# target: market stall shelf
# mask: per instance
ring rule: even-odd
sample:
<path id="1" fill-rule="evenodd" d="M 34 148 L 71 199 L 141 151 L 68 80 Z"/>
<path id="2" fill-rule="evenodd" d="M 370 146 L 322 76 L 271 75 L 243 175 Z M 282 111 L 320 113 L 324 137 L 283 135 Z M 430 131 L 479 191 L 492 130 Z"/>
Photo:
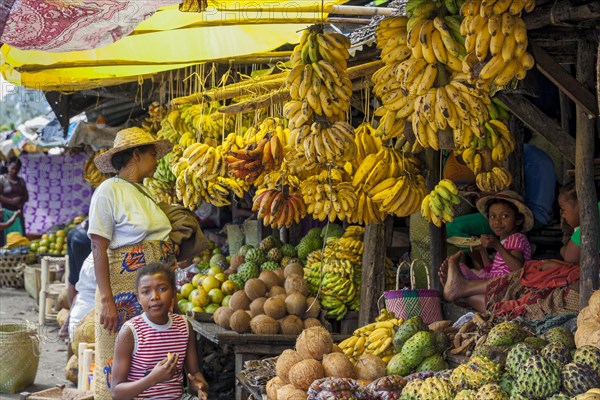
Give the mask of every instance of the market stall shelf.
<path id="1" fill-rule="evenodd" d="M 293 335 L 272 335 L 240 334 L 220 327 L 212 323 L 195 321 L 195 319 L 188 317 L 194 331 L 201 337 L 220 346 L 227 345 L 233 346 L 235 355 L 235 371 L 236 377 L 241 372 L 246 361 L 258 359 L 263 356 L 277 356 L 282 353 L 285 349 L 293 348 L 297 337 Z M 236 385 L 236 400 L 246 399 L 248 394 L 240 387 Z M 349 335 L 332 334 L 333 342 L 339 342 L 347 338 Z"/>

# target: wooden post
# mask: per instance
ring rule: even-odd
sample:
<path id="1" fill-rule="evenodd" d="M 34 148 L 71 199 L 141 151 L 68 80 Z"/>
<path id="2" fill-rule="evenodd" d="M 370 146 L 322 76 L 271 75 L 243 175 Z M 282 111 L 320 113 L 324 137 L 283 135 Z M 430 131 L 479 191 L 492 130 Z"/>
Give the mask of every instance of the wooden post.
<path id="1" fill-rule="evenodd" d="M 430 243 L 430 255 L 431 263 L 429 271 L 431 277 L 432 289 L 440 290 L 441 286 L 438 277 L 439 268 L 442 262 L 447 257 L 446 234 L 445 225 L 440 228 L 436 227 L 433 223 L 429 223 L 429 230 L 431 238 Z M 440 153 L 429 148 L 425 152 L 425 162 L 428 173 L 426 179 L 428 190 L 432 190 L 441 179 L 442 175 L 441 170 L 441 166 Z"/>
<path id="2" fill-rule="evenodd" d="M 372 223 L 367 225 L 364 236 L 364 249 L 362 261 L 362 267 L 360 307 L 358 321 L 358 326 L 363 326 L 373 321 L 379 312 L 377 302 L 379 298 L 383 293 L 385 289 L 385 272 L 386 240 L 386 222 L 378 224 Z"/>
<path id="3" fill-rule="evenodd" d="M 600 259 L 597 247 L 600 233 L 598 226 L 599 217 L 597 205 L 597 199 L 594 188 L 593 164 L 595 133 L 595 119 L 589 118 L 582 107 L 577 103 L 576 110 L 576 121 L 577 125 L 576 144 L 575 176 L 580 215 L 581 242 L 580 247 L 580 309 L 586 306 L 593 291 L 598 288 L 598 274 Z M 589 89 L 593 88 L 594 80 L 594 66 L 595 50 L 593 42 L 589 40 L 580 40 L 578 45 L 576 78 L 583 86 Z"/>
<path id="4" fill-rule="evenodd" d="M 568 97 L 564 93 L 560 92 L 559 94 L 561 122 L 561 129 L 566 132 L 570 132 L 569 126 L 569 122 L 571 119 L 572 114 Z M 572 164 L 563 156 L 561 159 L 558 171 L 560 174 L 560 180 L 563 184 L 567 182 L 567 170 L 570 169 Z"/>
<path id="5" fill-rule="evenodd" d="M 513 179 L 512 178 L 511 190 L 512 190 L 518 193 L 524 193 L 525 186 L 524 183 L 524 150 L 523 146 L 524 138 L 524 127 L 522 122 L 518 118 L 514 117 L 510 121 L 510 130 L 513 134 L 516 142 L 515 150 L 510 155 L 508 159 L 508 168 L 512 175 Z"/>

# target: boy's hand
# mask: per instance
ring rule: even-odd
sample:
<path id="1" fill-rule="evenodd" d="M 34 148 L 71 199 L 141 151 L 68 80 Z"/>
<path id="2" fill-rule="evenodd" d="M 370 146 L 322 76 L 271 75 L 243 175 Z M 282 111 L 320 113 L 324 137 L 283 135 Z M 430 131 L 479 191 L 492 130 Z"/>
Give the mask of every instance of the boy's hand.
<path id="1" fill-rule="evenodd" d="M 500 242 L 496 236 L 492 235 L 481 235 L 481 245 L 486 248 L 492 248 L 497 249 Z"/>
<path id="2" fill-rule="evenodd" d="M 177 364 L 178 356 L 179 355 L 175 354 L 162 360 L 154 367 L 150 374 L 156 383 L 159 383 L 167 381 L 171 379 L 176 375 L 177 371 Z"/>
<path id="3" fill-rule="evenodd" d="M 197 397 L 201 400 L 208 400 L 208 395 L 207 391 L 208 389 L 208 385 L 201 373 L 197 373 L 193 375 L 188 373 L 189 384 L 191 389 L 197 392 Z"/>

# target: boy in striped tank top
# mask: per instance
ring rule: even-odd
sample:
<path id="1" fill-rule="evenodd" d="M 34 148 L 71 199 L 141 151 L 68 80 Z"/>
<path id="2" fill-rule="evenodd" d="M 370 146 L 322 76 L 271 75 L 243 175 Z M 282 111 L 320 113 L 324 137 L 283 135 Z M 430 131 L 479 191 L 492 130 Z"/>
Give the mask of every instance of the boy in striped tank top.
<path id="1" fill-rule="evenodd" d="M 150 263 L 141 268 L 138 273 L 136 283 L 137 297 L 144 313 L 127 321 L 121 329 L 116 340 L 112 371 L 112 380 L 110 392 L 113 399 L 140 399 L 144 398 L 163 399 L 180 399 L 183 394 L 183 371 L 186 370 L 190 389 L 197 392 L 199 399 L 206 400 L 208 385 L 199 369 L 195 341 L 195 335 L 189 323 L 180 315 L 170 313 L 174 299 L 174 273 L 161 263 Z"/>

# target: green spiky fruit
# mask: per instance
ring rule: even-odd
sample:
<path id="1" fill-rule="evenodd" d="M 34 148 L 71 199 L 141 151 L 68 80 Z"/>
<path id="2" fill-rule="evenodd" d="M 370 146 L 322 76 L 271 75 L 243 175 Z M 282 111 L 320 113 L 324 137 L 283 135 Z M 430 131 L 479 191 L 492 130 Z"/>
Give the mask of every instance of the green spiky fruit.
<path id="1" fill-rule="evenodd" d="M 548 344 L 548 341 L 545 340 L 541 338 L 534 336 L 530 337 L 528 337 L 522 342 L 524 343 L 535 349 L 540 350 Z"/>
<path id="2" fill-rule="evenodd" d="M 295 247 L 288 243 L 286 243 L 281 247 L 281 251 L 282 251 L 284 256 L 292 258 L 297 256 L 297 253 Z"/>
<path id="3" fill-rule="evenodd" d="M 435 372 L 443 370 L 450 368 L 442 355 L 438 353 L 436 353 L 424 359 L 416 368 L 416 372 L 425 372 L 430 371 Z"/>
<path id="4" fill-rule="evenodd" d="M 263 251 L 258 248 L 254 248 L 247 251 L 245 258 L 245 261 L 248 262 L 252 263 L 258 266 L 259 265 L 263 264 L 266 260 L 265 256 L 263 252 Z"/>
<path id="5" fill-rule="evenodd" d="M 523 343 L 519 343 L 512 348 L 508 353 L 505 365 L 506 369 L 511 376 L 516 377 L 519 369 L 528 358 L 537 353 L 534 349 L 527 345 Z"/>
<path id="6" fill-rule="evenodd" d="M 406 386 L 403 389 L 399 400 L 420 400 L 419 392 L 420 388 L 424 385 L 424 381 L 419 379 L 415 379 L 415 380 L 408 382 Z"/>
<path id="7" fill-rule="evenodd" d="M 502 366 L 483 357 L 473 357 L 465 364 L 459 365 L 452 373 L 450 379 L 456 390 L 473 389 L 477 389 L 486 384 L 491 383 L 496 383 L 500 380 L 502 373 Z"/>
<path id="8" fill-rule="evenodd" d="M 558 393 L 546 399 L 549 400 L 571 400 L 571 396 L 568 395 L 564 393 Z"/>
<path id="9" fill-rule="evenodd" d="M 465 389 L 467 390 L 462 390 L 457 393 L 454 400 L 475 400 L 477 391 L 470 389 Z"/>
<path id="10" fill-rule="evenodd" d="M 546 332 L 541 337 L 551 343 L 554 342 L 561 342 L 566 345 L 567 349 L 574 349 L 575 347 L 574 335 L 567 329 L 559 326 L 560 327 L 555 327 L 551 328 Z"/>
<path id="11" fill-rule="evenodd" d="M 387 365 L 387 375 L 394 375 L 405 376 L 409 374 L 413 371 L 414 367 L 409 364 L 405 358 L 404 354 L 398 353 L 393 356 L 389 361 Z"/>
<path id="12" fill-rule="evenodd" d="M 423 384 L 418 388 L 419 399 L 453 400 L 455 397 L 455 391 L 450 382 L 446 379 L 434 377 L 431 377 L 424 380 Z"/>
<path id="13" fill-rule="evenodd" d="M 247 244 L 245 244 L 241 246 L 237 254 L 245 257 L 247 253 L 249 250 L 254 248 L 254 246 Z"/>
<path id="14" fill-rule="evenodd" d="M 567 394 L 574 396 L 584 393 L 590 389 L 600 387 L 600 377 L 596 369 L 592 369 L 589 365 L 573 362 L 565 365 L 562 371 L 562 385 Z"/>
<path id="15" fill-rule="evenodd" d="M 492 383 L 488 384 L 482 386 L 477 392 L 475 399 L 478 400 L 509 400 L 508 394 L 503 391 L 501 387 L 497 384 Z"/>
<path id="16" fill-rule="evenodd" d="M 571 361 L 571 355 L 569 349 L 561 342 L 551 342 L 541 350 L 540 354 L 548 360 L 556 364 L 560 368 Z"/>
<path id="17" fill-rule="evenodd" d="M 499 364 L 505 365 L 507 354 L 506 350 L 501 347 L 497 346 L 490 345 L 485 343 L 476 347 L 473 352 L 471 356 L 482 356 Z"/>
<path id="18" fill-rule="evenodd" d="M 277 243 L 275 237 L 273 236 L 269 236 L 265 238 L 259 243 L 259 248 L 265 253 L 266 253 L 270 250 L 276 247 Z"/>
<path id="19" fill-rule="evenodd" d="M 297 252 L 299 258 L 305 260 L 312 251 L 319 250 L 322 248 L 323 244 L 322 238 L 317 235 L 315 236 L 307 236 L 302 239 L 296 248 Z"/>
<path id="20" fill-rule="evenodd" d="M 305 237 L 320 237 L 322 230 L 322 228 L 318 227 L 314 227 L 316 228 L 311 228 L 307 233 Z"/>
<path id="21" fill-rule="evenodd" d="M 510 321 L 506 322 L 503 322 L 494 326 L 490 331 L 487 338 L 486 343 L 490 345 L 498 346 L 511 345 L 523 341 L 527 334 L 524 330 L 519 327 L 515 322 Z"/>
<path id="22" fill-rule="evenodd" d="M 284 256 L 279 263 L 282 268 L 285 268 L 290 261 L 291 259 L 290 257 Z"/>
<path id="23" fill-rule="evenodd" d="M 260 267 L 261 270 L 268 270 L 272 271 L 276 270 L 280 268 L 280 264 L 277 263 L 273 261 L 266 261 L 268 262 L 264 262 Z"/>
<path id="24" fill-rule="evenodd" d="M 341 226 L 337 224 L 332 223 L 322 228 L 322 229 L 320 236 L 325 240 L 330 237 L 340 237 L 344 234 L 344 230 Z"/>
<path id="25" fill-rule="evenodd" d="M 598 372 L 600 377 L 600 349 L 594 346 L 588 345 L 584 345 L 575 350 L 573 357 L 573 361 L 582 364 L 587 365 Z"/>
<path id="26" fill-rule="evenodd" d="M 416 316 L 408 319 L 402 324 L 398 328 L 394 336 L 393 341 L 394 350 L 397 352 L 400 352 L 405 342 L 416 333 L 420 331 L 425 331 L 429 330 L 428 326 L 425 324 L 420 316 Z"/>
<path id="27" fill-rule="evenodd" d="M 531 399 L 544 399 L 558 392 L 561 384 L 560 368 L 540 355 L 533 355 L 528 358 L 518 370 L 516 379 L 515 392 Z"/>
<path id="28" fill-rule="evenodd" d="M 401 354 L 403 354 L 408 364 L 415 368 L 426 358 L 436 353 L 435 340 L 432 332 L 428 331 L 419 331 L 409 338 L 402 347 Z"/>
<path id="29" fill-rule="evenodd" d="M 245 283 L 248 279 L 258 278 L 260 272 L 260 268 L 254 263 L 247 261 L 239 267 L 237 273 L 240 279 Z M 241 287 L 245 286 L 242 283 Z"/>
<path id="30" fill-rule="evenodd" d="M 245 281 L 236 273 L 228 276 L 228 279 L 233 282 L 237 287 L 238 290 L 243 288 L 245 283 Z"/>
<path id="31" fill-rule="evenodd" d="M 513 395 L 515 383 L 514 379 L 509 374 L 505 372 L 502 376 L 499 383 L 500 386 L 504 392 L 511 396 Z"/>
<path id="32" fill-rule="evenodd" d="M 283 257 L 283 254 L 281 250 L 277 248 L 272 248 L 267 254 L 267 259 L 274 262 L 279 263 Z"/>

